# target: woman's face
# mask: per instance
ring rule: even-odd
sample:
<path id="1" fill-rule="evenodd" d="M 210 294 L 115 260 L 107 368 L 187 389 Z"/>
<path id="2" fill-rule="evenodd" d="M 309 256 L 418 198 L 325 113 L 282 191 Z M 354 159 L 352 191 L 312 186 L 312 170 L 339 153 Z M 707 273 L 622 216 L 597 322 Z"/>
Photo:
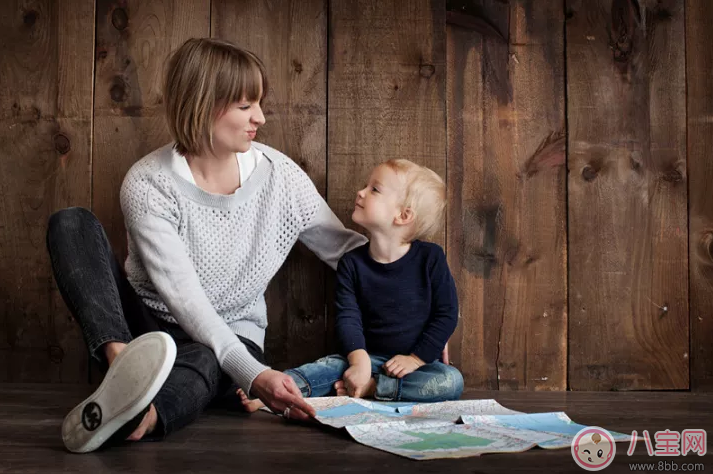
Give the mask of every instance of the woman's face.
<path id="1" fill-rule="evenodd" d="M 249 150 L 253 139 L 258 128 L 266 122 L 259 102 L 251 102 L 244 100 L 229 105 L 228 109 L 220 116 L 215 121 L 213 125 L 213 145 L 216 153 L 228 153 L 245 152 Z"/>

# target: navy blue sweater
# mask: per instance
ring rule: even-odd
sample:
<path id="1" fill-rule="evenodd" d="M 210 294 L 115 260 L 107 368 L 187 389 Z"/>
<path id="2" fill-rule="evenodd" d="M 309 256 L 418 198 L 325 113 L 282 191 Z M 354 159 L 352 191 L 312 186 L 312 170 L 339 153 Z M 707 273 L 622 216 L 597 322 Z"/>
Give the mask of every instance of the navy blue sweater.
<path id="1" fill-rule="evenodd" d="M 370 354 L 391 357 L 398 354 L 407 355 L 413 353 L 425 362 L 430 363 L 439 358 L 444 347 L 456 327 L 458 320 L 458 305 L 455 285 L 442 248 L 436 244 L 418 241 L 413 241 L 408 252 L 395 262 L 384 264 L 375 261 L 368 253 L 368 243 L 345 254 L 339 262 L 337 272 L 336 306 L 337 310 L 337 334 L 344 356 L 357 349 L 364 349 Z"/>

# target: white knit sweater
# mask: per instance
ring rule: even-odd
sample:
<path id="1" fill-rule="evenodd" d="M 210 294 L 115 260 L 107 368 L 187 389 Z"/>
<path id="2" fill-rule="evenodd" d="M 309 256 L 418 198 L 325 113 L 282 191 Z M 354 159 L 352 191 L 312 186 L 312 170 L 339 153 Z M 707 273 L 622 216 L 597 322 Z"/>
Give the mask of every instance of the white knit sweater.
<path id="1" fill-rule="evenodd" d="M 147 305 L 168 321 L 176 322 L 196 341 L 205 344 L 214 351 L 223 370 L 248 394 L 255 376 L 268 368 L 254 359 L 236 335 L 241 335 L 263 347 L 267 316 L 264 295 L 267 286 L 298 239 L 334 269 L 344 253 L 366 242 L 366 237 L 345 228 L 329 208 L 308 176 L 287 156 L 265 145 L 253 141 L 253 146 L 264 155 L 247 181 L 231 195 L 220 195 L 208 193 L 177 174 L 171 165 L 176 152 L 171 143 L 155 151 L 134 164 L 125 177 L 121 190 L 121 204 L 129 237 L 129 251 L 126 266 L 129 281 Z"/>

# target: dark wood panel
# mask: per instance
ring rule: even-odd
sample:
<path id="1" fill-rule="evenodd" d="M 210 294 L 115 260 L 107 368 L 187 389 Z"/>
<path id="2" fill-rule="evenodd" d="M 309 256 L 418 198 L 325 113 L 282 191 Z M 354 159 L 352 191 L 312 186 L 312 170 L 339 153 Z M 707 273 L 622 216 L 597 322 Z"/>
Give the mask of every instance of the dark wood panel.
<path id="1" fill-rule="evenodd" d="M 248 1 L 214 0 L 212 4 L 212 36 L 229 40 L 257 54 L 266 65 L 270 89 L 263 105 L 266 122 L 258 131 L 257 141 L 265 143 L 285 153 L 305 170 L 324 197 L 326 190 L 327 171 L 326 152 L 326 108 L 327 0 Z M 283 369 L 317 359 L 325 354 L 325 273 L 331 270 L 323 264 L 303 244 L 297 243 L 285 264 L 272 281 L 266 293 L 269 321 L 265 344 L 268 361 L 277 368 Z"/>
<path id="2" fill-rule="evenodd" d="M 713 182 L 713 161 L 710 156 L 713 149 L 713 44 L 710 37 L 710 26 L 713 22 L 713 3 L 690 0 L 686 2 L 686 72 L 687 94 L 687 137 L 689 201 L 690 310 L 691 350 L 691 390 L 713 390 L 713 343 L 713 277 L 713 195 L 710 187 Z"/>
<path id="3" fill-rule="evenodd" d="M 403 2 L 392 0 L 361 0 L 347 2 L 334 0 L 330 4 L 330 19 L 328 93 L 329 118 L 328 133 L 328 202 L 340 219 L 349 227 L 360 230 L 351 220 L 356 193 L 364 184 L 375 166 L 390 159 L 404 158 L 428 167 L 446 179 L 445 130 L 445 2 L 422 0 Z M 433 239 L 445 248 L 445 229 Z"/>
<path id="4" fill-rule="evenodd" d="M 67 206 L 90 206 L 90 183 L 92 115 L 94 2 L 90 0 L 66 0 L 62 2 L 48 1 L 5 1 L 0 4 L 0 42 L 4 51 L 0 55 L 0 195 L 0 315 L 3 335 L 0 339 L 0 381 L 78 382 L 86 379 L 86 352 L 77 326 L 71 318 L 56 288 L 45 244 L 47 221 L 52 212 Z"/>
<path id="5" fill-rule="evenodd" d="M 327 430 L 319 427 L 286 423 L 278 417 L 264 413 L 250 414 L 210 410 L 195 423 L 169 437 L 164 442 L 132 444 L 87 455 L 70 454 L 63 450 L 60 434 L 61 421 L 67 412 L 87 394 L 89 389 L 45 384 L 41 386 L 0 386 L 0 455 L 3 471 L 16 473 L 69 472 L 150 472 L 163 473 L 186 472 L 207 472 L 214 473 L 313 472 L 316 465 L 321 472 L 383 473 L 386 468 L 391 473 L 444 473 L 579 472 L 569 449 L 549 450 L 535 449 L 522 453 L 485 455 L 477 458 L 424 461 L 414 461 L 364 446 L 352 440 L 343 431 Z M 694 428 L 713 430 L 713 398 L 697 393 L 583 392 L 529 392 L 467 391 L 466 398 L 494 398 L 508 408 L 529 412 L 565 411 L 576 423 L 600 426 L 625 433 L 649 431 L 650 435 L 666 429 L 678 431 Z M 702 463 L 709 469 L 712 456 L 701 457 L 690 454 L 684 458 L 663 458 L 646 455 L 645 443 L 640 441 L 633 456 L 627 456 L 628 443 L 618 443 L 616 457 L 605 472 L 630 473 L 629 463 L 657 463 L 663 460 L 679 464 Z"/>
<path id="6" fill-rule="evenodd" d="M 93 210 L 105 227 L 113 248 L 123 263 L 126 256 L 126 238 L 119 198 L 120 187 L 127 170 L 143 156 L 171 140 L 165 121 L 161 92 L 164 63 L 169 54 L 190 37 L 208 37 L 210 28 L 210 0 L 156 0 L 149 2 L 130 0 L 118 3 L 110 0 L 97 0 L 96 31 L 97 37 L 93 185 Z"/>
<path id="7" fill-rule="evenodd" d="M 545 2 L 524 0 L 509 3 L 486 1 L 448 12 L 448 64 L 447 68 L 449 213 L 448 218 L 448 260 L 458 283 L 462 322 L 452 342 L 452 356 L 472 387 L 509 390 L 562 390 L 566 388 L 566 338 L 567 330 L 564 81 L 564 16 L 561 2 L 554 0 Z"/>
<path id="8" fill-rule="evenodd" d="M 685 88 L 684 19 L 683 1 L 601 0 L 567 2 L 567 57 L 569 145 L 569 262 L 570 278 L 569 387 L 578 390 L 641 389 L 684 389 L 689 387 L 689 349 Z"/>

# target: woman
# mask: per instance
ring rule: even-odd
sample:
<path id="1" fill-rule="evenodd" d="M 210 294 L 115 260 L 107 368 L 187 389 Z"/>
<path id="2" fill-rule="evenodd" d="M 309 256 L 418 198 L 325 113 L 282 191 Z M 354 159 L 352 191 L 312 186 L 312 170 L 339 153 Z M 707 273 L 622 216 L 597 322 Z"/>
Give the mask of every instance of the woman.
<path id="1" fill-rule="evenodd" d="M 289 376 L 267 367 L 262 350 L 267 319 L 264 291 L 298 239 L 334 269 L 342 254 L 366 242 L 362 235 L 346 229 L 326 205 L 309 178 L 291 159 L 271 148 L 253 141 L 257 128 L 266 122 L 260 106 L 268 87 L 263 63 L 253 54 L 222 40 L 190 39 L 170 57 L 164 82 L 164 98 L 168 123 L 174 142 L 154 151 L 136 163 L 125 176 L 121 191 L 121 203 L 128 235 L 129 251 L 124 274 L 96 217 L 79 207 L 60 211 L 50 218 L 47 240 L 56 281 L 67 304 L 80 325 L 91 356 L 109 370 L 100 388 L 68 414 L 63 424 L 63 439 L 69 451 L 88 452 L 114 440 L 160 439 L 196 419 L 202 410 L 218 396 L 240 389 L 259 398 L 275 412 L 288 412 L 290 418 L 307 419 L 315 414 Z"/>

